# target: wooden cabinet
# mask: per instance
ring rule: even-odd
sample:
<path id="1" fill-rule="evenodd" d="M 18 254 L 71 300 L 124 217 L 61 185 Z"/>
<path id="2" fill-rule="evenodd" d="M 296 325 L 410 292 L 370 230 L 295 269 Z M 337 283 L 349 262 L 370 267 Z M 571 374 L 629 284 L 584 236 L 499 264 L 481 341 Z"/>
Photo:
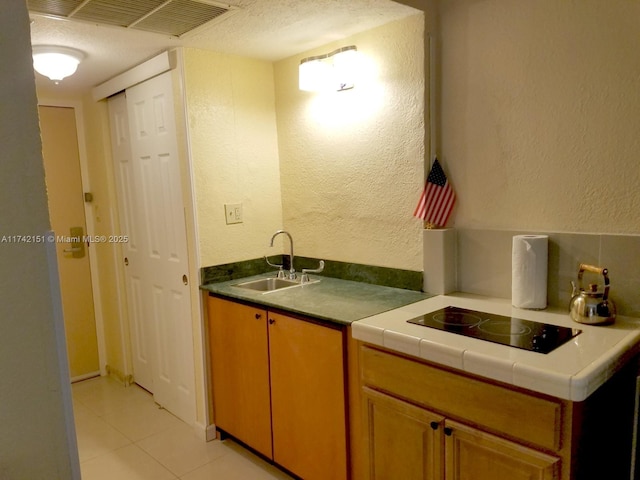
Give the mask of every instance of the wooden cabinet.
<path id="1" fill-rule="evenodd" d="M 358 477 L 366 480 L 425 479 L 448 480 L 588 480 L 594 478 L 627 479 L 630 473 L 632 436 L 636 390 L 637 357 L 629 358 L 628 364 L 583 402 L 573 402 L 541 394 L 445 368 L 388 350 L 359 343 L 358 352 L 362 414 L 362 432 L 358 460 L 362 473 Z"/>
<path id="2" fill-rule="evenodd" d="M 583 402 L 574 402 L 542 394 L 439 366 L 416 358 L 357 342 L 356 346 L 362 423 L 357 442 L 356 466 L 359 480 L 384 480 L 397 478 L 451 480 L 590 480 L 595 478 L 630 479 L 637 390 L 638 355 L 630 350 L 623 367 Z M 403 472 L 400 477 L 393 475 L 395 470 Z"/>
<path id="3" fill-rule="evenodd" d="M 365 423 L 369 463 L 368 474 L 371 480 L 388 480 L 399 478 L 410 480 L 504 480 L 551 480 L 559 478 L 560 459 L 457 422 L 447 419 L 441 415 L 363 386 L 363 394 L 367 419 Z"/>
<path id="4" fill-rule="evenodd" d="M 211 370 L 214 383 L 213 394 L 213 402 L 216 426 L 229 433 L 267 457 L 272 457 L 271 426 L 271 407 L 269 377 L 269 364 L 267 314 L 265 310 L 209 297 L 208 305 Z"/>
<path id="5" fill-rule="evenodd" d="M 214 418 L 216 426 L 266 456 L 285 469 L 306 480 L 347 479 L 347 418 L 345 384 L 345 341 L 344 330 L 210 296 L 208 297 Z"/>

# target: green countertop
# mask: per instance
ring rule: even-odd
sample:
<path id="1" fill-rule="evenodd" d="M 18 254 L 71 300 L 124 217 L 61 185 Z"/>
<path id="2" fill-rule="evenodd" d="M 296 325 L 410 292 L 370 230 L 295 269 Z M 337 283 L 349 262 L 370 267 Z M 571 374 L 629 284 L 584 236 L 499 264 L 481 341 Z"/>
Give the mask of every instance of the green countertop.
<path id="1" fill-rule="evenodd" d="M 321 282 L 265 293 L 235 287 L 236 284 L 261 278 L 273 277 L 273 274 L 263 274 L 234 280 L 202 285 L 201 289 L 217 295 L 278 309 L 344 325 L 348 325 L 355 321 L 432 297 L 432 295 L 415 291 L 314 275 L 310 276 L 312 280 L 319 279 Z"/>

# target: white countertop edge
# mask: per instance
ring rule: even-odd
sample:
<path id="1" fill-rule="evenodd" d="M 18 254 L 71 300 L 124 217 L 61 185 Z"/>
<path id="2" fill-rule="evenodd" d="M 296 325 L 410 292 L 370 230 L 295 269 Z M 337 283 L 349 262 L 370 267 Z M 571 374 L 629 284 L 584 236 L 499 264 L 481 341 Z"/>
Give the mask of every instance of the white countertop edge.
<path id="1" fill-rule="evenodd" d="M 379 327 L 374 326 L 356 322 L 351 325 L 352 338 L 368 343 L 376 345 L 383 346 L 383 339 L 384 329 Z"/>
<path id="2" fill-rule="evenodd" d="M 462 349 L 440 342 L 394 331 L 383 326 L 391 318 L 408 319 L 423 313 L 425 309 L 436 310 L 446 303 L 454 302 L 458 306 L 464 308 L 477 308 L 472 305 L 481 302 L 495 314 L 511 315 L 514 308 L 508 299 L 497 299 L 468 294 L 456 293 L 449 295 L 442 295 L 408 305 L 370 318 L 373 325 L 366 323 L 369 319 L 363 319 L 352 324 L 352 337 L 361 341 L 413 356 L 428 361 L 465 372 L 567 400 L 578 402 L 583 401 L 609 379 L 630 359 L 640 351 L 640 330 L 632 330 L 611 348 L 576 374 L 569 374 L 529 365 L 469 349 Z M 515 309 L 521 318 L 535 320 L 539 313 L 556 315 L 564 311 L 551 308 L 543 312 L 520 309 Z M 577 328 L 583 327 L 576 324 Z"/>
<path id="3" fill-rule="evenodd" d="M 577 374 L 571 377 L 571 401 L 582 401 L 597 390 L 600 386 L 610 379 L 618 371 L 634 356 L 640 352 L 640 330 L 629 335 L 619 342 L 607 353 L 606 357 L 599 358 L 586 368 Z"/>
<path id="4" fill-rule="evenodd" d="M 413 356 L 418 357 L 420 356 L 420 344 L 421 338 L 401 333 L 398 333 L 391 330 L 384 330 L 383 335 L 383 346 L 386 348 Z"/>
<path id="5" fill-rule="evenodd" d="M 571 400 L 572 395 L 571 386 L 571 376 L 569 375 L 542 369 L 528 365 L 518 364 L 514 364 L 514 385 L 520 387 L 567 400 Z"/>
<path id="6" fill-rule="evenodd" d="M 465 350 L 463 356 L 463 370 L 466 372 L 505 383 L 510 384 L 514 384 L 514 369 L 515 363 L 508 359 L 504 359 L 471 350 Z"/>

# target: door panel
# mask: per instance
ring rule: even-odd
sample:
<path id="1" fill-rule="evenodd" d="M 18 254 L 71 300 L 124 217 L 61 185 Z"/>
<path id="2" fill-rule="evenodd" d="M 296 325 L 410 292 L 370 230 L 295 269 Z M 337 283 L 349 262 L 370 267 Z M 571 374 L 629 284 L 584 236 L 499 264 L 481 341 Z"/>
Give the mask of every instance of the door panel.
<path id="1" fill-rule="evenodd" d="M 44 164 L 52 227 L 57 237 L 68 237 L 72 227 L 81 227 L 85 235 L 87 234 L 84 212 L 84 203 L 75 117 L 75 109 L 67 107 L 40 106 L 39 110 Z M 72 379 L 84 377 L 99 373 L 99 361 L 89 257 L 86 253 L 81 257 L 65 250 L 71 250 L 71 244 L 59 238 L 56 244 L 70 372 Z"/>
<path id="2" fill-rule="evenodd" d="M 446 478 L 453 480 L 556 480 L 560 478 L 560 459 L 555 457 L 486 433 L 476 429 L 446 419 L 445 423 L 451 434 L 446 437 Z"/>
<path id="3" fill-rule="evenodd" d="M 363 398 L 367 419 L 365 424 L 368 465 L 367 466 L 368 480 L 442 480 L 444 472 L 441 466 L 443 462 L 443 434 L 444 417 L 363 386 Z"/>
<path id="4" fill-rule="evenodd" d="M 153 351 L 152 342 L 149 338 L 151 334 L 149 325 L 145 323 L 144 304 L 145 289 L 143 275 L 141 245 L 139 233 L 140 229 L 138 206 L 136 199 L 136 178 L 131 151 L 128 113 L 125 93 L 108 99 L 112 137 L 112 150 L 120 219 L 122 234 L 128 235 L 129 242 L 122 244 L 125 267 L 125 282 L 127 286 L 128 311 L 132 349 L 133 378 L 136 383 L 150 392 L 154 390 L 152 369 L 153 361 L 151 356 Z"/>
<path id="5" fill-rule="evenodd" d="M 135 343 L 134 353 L 138 361 L 142 364 L 146 365 L 150 368 L 149 350 L 145 341 L 144 342 L 145 335 L 141 330 L 143 325 L 139 322 L 133 324 L 134 331 L 132 337 Z M 136 318 L 143 318 L 142 307 L 143 303 L 141 281 L 139 277 L 133 275 L 129 277 L 128 281 L 130 293 L 129 297 L 132 309 Z"/>
<path id="6" fill-rule="evenodd" d="M 273 457 L 274 461 L 306 480 L 347 479 L 346 413 L 345 408 L 343 338 L 341 331 L 301 320 L 285 315 L 269 312 L 269 342 L 273 435 Z"/>
<path id="7" fill-rule="evenodd" d="M 130 157 L 130 165 L 123 169 L 128 173 L 118 178 L 119 194 L 126 205 L 121 208 L 125 216 L 129 215 L 130 225 L 138 229 L 136 243 L 126 254 L 130 254 L 127 278 L 139 278 L 140 292 L 140 310 L 134 313 L 132 321 L 141 337 L 134 345 L 143 345 L 149 353 L 150 367 L 134 363 L 134 379 L 140 383 L 139 369 L 146 369 L 151 387 L 144 387 L 153 392 L 155 401 L 190 424 L 195 420 L 195 389 L 191 303 L 188 282 L 188 259 L 185 223 L 175 121 L 174 117 L 171 73 L 167 72 L 127 90 L 125 104 L 115 104 L 112 113 L 112 128 L 121 128 L 125 122 L 117 117 L 116 111 L 125 111 L 129 121 L 130 150 L 122 152 L 120 161 Z"/>
<path id="8" fill-rule="evenodd" d="M 209 342 L 210 362 L 214 387 L 212 392 L 215 422 L 216 426 L 242 441 L 267 457 L 272 457 L 271 404 L 269 378 L 269 361 L 267 315 L 264 310 L 213 297 L 208 297 Z"/>
<path id="9" fill-rule="evenodd" d="M 193 346 L 189 286 L 182 281 L 188 273 L 187 245 L 175 122 L 173 110 L 171 74 L 168 72 L 126 90 L 128 110 L 133 112 L 135 129 L 132 133 L 131 149 L 141 197 L 137 197 L 140 223 L 145 225 L 146 233 L 142 262 L 145 282 L 148 291 L 146 312 L 151 316 L 145 319 L 153 333 L 149 336 L 153 344 L 155 361 L 158 368 L 152 369 L 154 394 L 156 401 L 181 418 L 195 420 L 195 408 Z"/>

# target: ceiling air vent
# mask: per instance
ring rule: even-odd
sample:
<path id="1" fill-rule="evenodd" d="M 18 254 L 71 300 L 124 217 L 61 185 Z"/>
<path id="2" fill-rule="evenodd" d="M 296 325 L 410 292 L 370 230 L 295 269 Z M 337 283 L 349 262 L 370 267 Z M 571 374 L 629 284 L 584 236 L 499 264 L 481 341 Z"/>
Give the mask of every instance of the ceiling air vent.
<path id="1" fill-rule="evenodd" d="M 200 27 L 216 19 L 220 20 L 225 16 L 235 11 L 237 7 L 208 0 L 27 0 L 28 8 L 33 13 L 55 16 L 68 19 L 116 26 L 152 32 L 179 37 Z"/>

